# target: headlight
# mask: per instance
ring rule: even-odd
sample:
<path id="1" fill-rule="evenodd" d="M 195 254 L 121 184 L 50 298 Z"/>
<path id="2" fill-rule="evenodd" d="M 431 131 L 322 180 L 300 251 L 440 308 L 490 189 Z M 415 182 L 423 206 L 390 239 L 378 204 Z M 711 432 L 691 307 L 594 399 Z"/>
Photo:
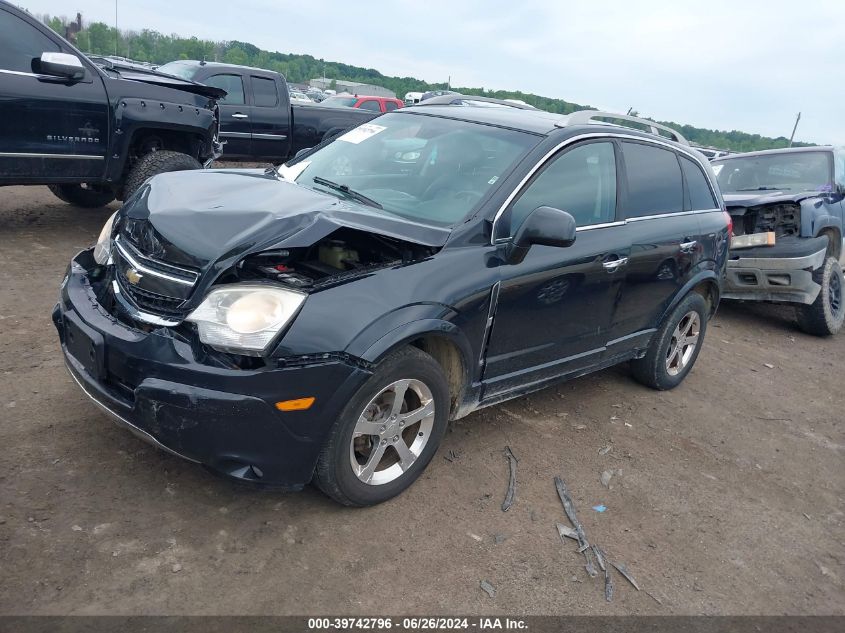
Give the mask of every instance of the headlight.
<path id="1" fill-rule="evenodd" d="M 203 301 L 185 320 L 198 324 L 200 341 L 216 349 L 244 354 L 257 355 L 262 353 L 276 335 L 292 318 L 305 300 L 306 294 L 286 289 L 267 285 L 253 284 L 235 284 L 214 288 Z"/>
<path id="2" fill-rule="evenodd" d="M 97 264 L 104 265 L 108 262 L 111 248 L 111 235 L 114 221 L 118 212 L 114 212 L 105 223 L 99 235 L 94 251 L 94 258 Z"/>

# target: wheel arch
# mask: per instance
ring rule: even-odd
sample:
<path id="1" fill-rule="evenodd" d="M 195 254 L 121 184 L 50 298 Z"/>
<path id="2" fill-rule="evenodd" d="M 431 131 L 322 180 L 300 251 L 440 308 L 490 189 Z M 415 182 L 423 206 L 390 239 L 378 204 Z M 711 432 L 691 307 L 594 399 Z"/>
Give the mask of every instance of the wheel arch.
<path id="1" fill-rule="evenodd" d="M 471 370 L 472 347 L 466 336 L 456 324 L 441 319 L 432 318 L 411 321 L 392 330 L 371 344 L 360 356 L 364 360 L 377 363 L 394 351 L 406 346 L 413 346 L 430 355 L 441 367 L 447 379 L 450 395 L 450 418 L 455 417 L 460 408 L 472 379 Z"/>
<path id="2" fill-rule="evenodd" d="M 662 324 L 668 316 L 682 300 L 692 292 L 695 292 L 703 296 L 708 305 L 709 315 L 712 317 L 715 313 L 719 303 L 721 295 L 721 286 L 716 272 L 712 270 L 706 270 L 700 272 L 690 279 L 675 296 L 661 315 L 659 322 Z"/>

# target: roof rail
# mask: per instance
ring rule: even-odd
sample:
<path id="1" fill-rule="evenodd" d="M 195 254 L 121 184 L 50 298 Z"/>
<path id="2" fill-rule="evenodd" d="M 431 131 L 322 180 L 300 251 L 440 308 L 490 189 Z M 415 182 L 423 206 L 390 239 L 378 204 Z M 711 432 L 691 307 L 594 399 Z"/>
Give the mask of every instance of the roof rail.
<path id="1" fill-rule="evenodd" d="M 582 124 L 588 124 L 594 122 L 626 126 L 616 121 L 623 121 L 637 124 L 646 128 L 644 131 L 641 127 L 627 126 L 637 130 L 649 132 L 655 135 L 665 137 L 660 131 L 667 133 L 670 139 L 678 143 L 689 146 L 687 139 L 676 130 L 653 121 L 637 117 L 595 110 L 581 110 L 572 113 L 567 116 L 564 122 L 558 123 L 556 127 L 563 127 Z"/>
<path id="2" fill-rule="evenodd" d="M 429 98 L 414 105 L 414 107 L 430 105 L 464 105 L 464 101 L 472 102 L 473 101 L 509 107 L 517 109 L 530 110 L 538 110 L 534 107 L 527 104 L 521 104 L 510 101 L 488 97 L 458 94 L 449 94 Z"/>

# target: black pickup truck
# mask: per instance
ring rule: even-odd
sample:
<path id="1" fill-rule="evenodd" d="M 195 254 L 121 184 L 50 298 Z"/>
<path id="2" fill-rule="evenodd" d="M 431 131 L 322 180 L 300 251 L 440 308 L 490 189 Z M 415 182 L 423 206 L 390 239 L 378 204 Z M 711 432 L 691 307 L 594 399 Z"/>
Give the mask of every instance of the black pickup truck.
<path id="1" fill-rule="evenodd" d="M 150 176 L 163 172 L 199 168 L 220 155 L 222 146 L 218 139 L 219 118 L 216 99 L 225 95 L 225 91 L 132 66 L 122 67 L 107 60 L 95 62 L 30 15 L 0 0 L 0 185 L 45 184 L 62 200 L 83 207 L 98 207 L 128 196 Z"/>
<path id="2" fill-rule="evenodd" d="M 313 146 L 344 131 L 374 118 L 379 113 L 353 108 L 335 108 L 317 105 L 294 104 L 290 101 L 287 82 L 279 72 L 244 66 L 192 60 L 179 60 L 160 66 L 157 71 L 183 79 L 223 89 L 228 94 L 219 100 L 221 123 L 220 137 L 225 142 L 223 160 L 285 162 L 299 151 Z"/>

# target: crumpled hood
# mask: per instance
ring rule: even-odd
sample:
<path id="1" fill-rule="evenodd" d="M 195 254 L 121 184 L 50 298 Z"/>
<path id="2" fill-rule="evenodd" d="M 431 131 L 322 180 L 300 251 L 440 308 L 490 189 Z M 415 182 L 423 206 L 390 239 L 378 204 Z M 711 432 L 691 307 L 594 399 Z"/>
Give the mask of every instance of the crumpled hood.
<path id="1" fill-rule="evenodd" d="M 203 170 L 168 173 L 155 176 L 124 205 L 120 215 L 121 232 L 131 235 L 146 253 L 158 250 L 157 256 L 164 261 L 207 270 L 212 267 L 222 270 L 249 253 L 278 248 L 308 247 L 343 226 L 433 247 L 442 247 L 451 230 L 421 224 L 312 190 L 281 179 L 274 173 L 267 174 L 261 169 L 237 169 L 233 170 Z M 155 242 L 155 248 L 145 246 L 145 242 Z"/>
<path id="2" fill-rule="evenodd" d="M 747 192 L 722 194 L 727 208 L 736 207 L 745 208 L 769 204 L 779 204 L 791 202 L 797 203 L 805 199 L 822 196 L 825 192 L 811 192 L 805 191 L 801 192 L 779 191 L 753 191 Z"/>

